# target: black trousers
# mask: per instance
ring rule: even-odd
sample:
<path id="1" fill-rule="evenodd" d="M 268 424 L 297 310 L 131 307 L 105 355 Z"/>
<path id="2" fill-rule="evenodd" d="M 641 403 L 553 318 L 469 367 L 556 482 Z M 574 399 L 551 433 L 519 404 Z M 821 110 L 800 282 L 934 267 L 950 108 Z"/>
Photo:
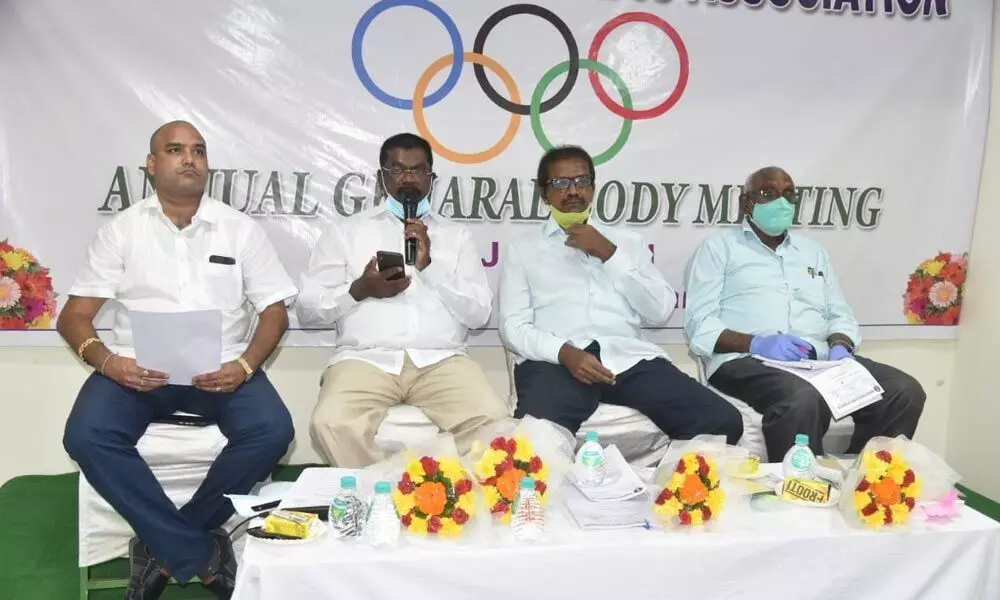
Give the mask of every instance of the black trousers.
<path id="1" fill-rule="evenodd" d="M 817 390 L 811 384 L 796 376 L 768 366 L 753 358 L 747 357 L 725 362 L 709 379 L 711 385 L 725 394 L 741 400 L 763 415 L 763 430 L 769 461 L 780 461 L 791 446 L 797 433 L 808 434 L 812 451 L 817 454 L 823 453 L 822 439 L 829 427 L 831 419 L 829 408 Z M 858 454 L 872 437 L 905 435 L 912 439 L 923 409 L 926 394 L 915 378 L 895 368 L 858 356 L 856 360 L 866 368 L 884 389 L 883 399 L 851 414 L 856 426 L 847 453 Z"/>
<path id="2" fill-rule="evenodd" d="M 615 385 L 600 384 L 588 385 L 576 380 L 565 366 L 541 361 L 525 361 L 515 368 L 514 373 L 518 402 L 514 417 L 529 415 L 557 423 L 576 433 L 583 422 L 595 412 L 600 402 L 633 408 L 647 417 L 672 440 L 685 440 L 700 434 L 726 435 L 729 444 L 735 444 L 743 434 L 742 416 L 734 406 L 662 358 L 641 361 L 617 376 Z M 595 342 L 585 350 L 600 358 L 600 348 Z"/>

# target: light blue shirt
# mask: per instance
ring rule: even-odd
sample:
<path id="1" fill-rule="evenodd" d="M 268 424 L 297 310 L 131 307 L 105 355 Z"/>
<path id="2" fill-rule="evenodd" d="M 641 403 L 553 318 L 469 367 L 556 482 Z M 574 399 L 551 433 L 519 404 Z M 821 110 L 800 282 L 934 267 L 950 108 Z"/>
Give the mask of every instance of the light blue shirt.
<path id="1" fill-rule="evenodd" d="M 716 340 L 725 329 L 751 335 L 789 334 L 801 337 L 813 345 L 819 359 L 826 359 L 829 351 L 826 339 L 835 332 L 846 335 L 858 346 L 861 340 L 859 326 L 841 291 L 828 256 L 822 245 L 790 232 L 774 252 L 762 242 L 747 223 L 741 228 L 720 232 L 702 242 L 687 269 L 687 299 L 684 327 L 694 354 L 709 360 L 708 375 L 713 374 L 723 363 L 747 355 L 736 353 L 714 354 Z"/>
<path id="2" fill-rule="evenodd" d="M 515 354 L 517 363 L 529 360 L 558 363 L 559 350 L 565 342 L 583 350 L 594 340 L 600 344 L 602 364 L 617 375 L 643 360 L 668 357 L 660 347 L 644 339 L 641 328 L 643 324 L 659 326 L 667 322 L 676 304 L 676 295 L 653 264 L 648 244 L 635 232 L 592 224 L 599 232 L 616 245 L 617 250 L 606 262 L 566 245 L 567 234 L 550 218 L 537 233 L 525 237 L 505 247 L 498 292 L 501 337 L 506 347 Z"/>

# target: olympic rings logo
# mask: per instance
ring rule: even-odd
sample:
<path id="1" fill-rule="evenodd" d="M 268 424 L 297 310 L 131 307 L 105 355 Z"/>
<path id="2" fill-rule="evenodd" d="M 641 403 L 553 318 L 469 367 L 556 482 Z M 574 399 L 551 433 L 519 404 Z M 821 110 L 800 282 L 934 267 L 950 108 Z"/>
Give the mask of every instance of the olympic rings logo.
<path id="1" fill-rule="evenodd" d="M 487 18 L 475 37 L 472 52 L 465 51 L 460 33 L 453 19 L 439 6 L 430 0 L 380 0 L 365 12 L 359 20 L 353 34 L 351 48 L 353 65 L 359 81 L 374 98 L 391 107 L 412 111 L 418 132 L 429 142 L 435 153 L 455 163 L 474 164 L 488 161 L 499 155 L 514 141 L 523 115 L 528 115 L 535 138 L 546 151 L 553 147 L 542 127 L 541 115 L 557 107 L 568 97 L 575 85 L 581 68 L 589 71 L 589 83 L 603 106 L 623 119 L 619 134 L 610 147 L 594 157 L 595 164 L 604 164 L 620 152 L 629 138 L 634 121 L 659 117 L 676 105 L 686 89 L 690 69 L 687 49 L 679 33 L 665 20 L 648 12 L 627 12 L 614 17 L 599 28 L 590 45 L 586 58 L 580 58 L 576 40 L 566 23 L 550 10 L 533 4 L 515 4 L 500 9 Z M 385 11 L 401 5 L 423 9 L 439 20 L 447 32 L 452 46 L 452 53 L 436 60 L 418 77 L 412 98 L 396 97 L 384 91 L 373 81 L 363 61 L 362 45 L 365 34 L 375 19 Z M 677 82 L 668 97 L 661 104 L 645 109 L 636 109 L 624 80 L 613 69 L 597 61 L 603 41 L 617 28 L 630 22 L 643 22 L 657 27 L 671 40 L 679 56 L 680 66 Z M 511 118 L 499 141 L 482 151 L 471 153 L 458 152 L 443 145 L 431 133 L 425 117 L 425 110 L 443 99 L 456 87 L 465 62 L 472 63 L 476 79 L 486 96 L 500 108 L 510 113 Z M 552 25 L 565 40 L 569 59 L 557 64 L 544 73 L 531 95 L 530 104 L 523 104 L 520 92 L 510 73 L 494 59 L 484 54 L 486 40 L 491 31 L 504 19 L 521 14 L 539 17 Z M 507 90 L 508 98 L 501 95 L 491 84 L 486 74 L 486 68 L 495 73 Z M 599 75 L 611 80 L 621 99 L 620 104 L 611 98 L 599 80 Z M 561 87 L 548 100 L 543 98 L 550 84 L 564 72 L 567 76 Z M 427 93 L 432 77 L 449 67 L 446 79 L 437 90 Z"/>

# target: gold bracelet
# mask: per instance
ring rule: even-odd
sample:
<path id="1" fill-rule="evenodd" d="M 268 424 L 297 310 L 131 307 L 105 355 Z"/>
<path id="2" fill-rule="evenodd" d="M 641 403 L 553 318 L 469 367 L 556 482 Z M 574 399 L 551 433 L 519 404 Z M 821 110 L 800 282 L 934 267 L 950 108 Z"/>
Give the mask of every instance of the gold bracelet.
<path id="1" fill-rule="evenodd" d="M 251 368 L 248 363 L 243 357 L 238 357 L 237 361 L 242 367 L 246 373 L 246 380 L 249 380 L 252 375 L 254 371 Z"/>
<path id="2" fill-rule="evenodd" d="M 101 339 L 94 337 L 90 337 L 83 342 L 78 348 L 77 351 L 78 357 L 82 360 L 84 360 L 84 352 L 91 344 L 96 343 L 101 343 Z"/>
<path id="3" fill-rule="evenodd" d="M 99 370 L 100 375 L 106 375 L 105 370 L 106 366 L 112 357 L 118 356 L 114 353 L 109 352 L 108 356 L 103 360 Z"/>

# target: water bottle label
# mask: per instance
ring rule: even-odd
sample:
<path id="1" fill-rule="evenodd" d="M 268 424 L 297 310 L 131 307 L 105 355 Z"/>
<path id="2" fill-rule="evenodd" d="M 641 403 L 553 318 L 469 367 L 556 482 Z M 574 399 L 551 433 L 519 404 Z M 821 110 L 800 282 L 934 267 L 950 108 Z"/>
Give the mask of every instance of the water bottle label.
<path id="1" fill-rule="evenodd" d="M 793 453 L 791 457 L 791 464 L 795 469 L 804 470 L 809 469 L 811 465 L 810 454 L 804 450 L 800 450 Z"/>
<path id="2" fill-rule="evenodd" d="M 581 456 L 581 464 L 586 467 L 599 467 L 603 464 L 604 460 L 603 454 L 601 452 L 593 451 L 584 451 Z"/>
<path id="3" fill-rule="evenodd" d="M 330 519 L 338 519 L 343 517 L 346 512 L 347 508 L 347 501 L 343 498 L 338 497 L 334 499 L 332 504 L 331 509 Z"/>

